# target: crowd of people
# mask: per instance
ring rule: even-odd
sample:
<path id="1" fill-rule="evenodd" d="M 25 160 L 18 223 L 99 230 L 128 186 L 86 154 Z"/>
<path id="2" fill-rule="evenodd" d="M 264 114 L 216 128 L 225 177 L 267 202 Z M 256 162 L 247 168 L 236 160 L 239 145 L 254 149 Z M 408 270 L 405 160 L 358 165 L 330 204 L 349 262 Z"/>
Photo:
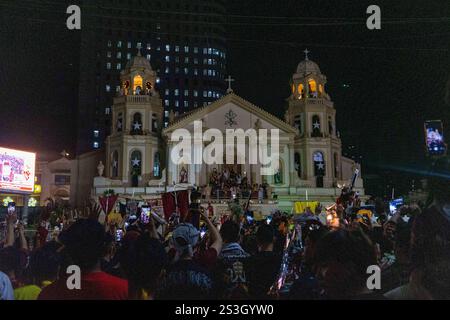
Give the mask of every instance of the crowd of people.
<path id="1" fill-rule="evenodd" d="M 202 197 L 206 199 L 212 198 L 223 199 L 248 198 L 258 199 L 259 202 L 263 202 L 264 199 L 272 199 L 272 192 L 270 186 L 265 182 L 260 184 L 256 183 L 250 183 L 247 177 L 238 172 L 235 172 L 234 168 L 225 167 L 223 171 L 218 171 L 215 167 L 209 177 L 209 183 L 201 188 Z"/>
<path id="2" fill-rule="evenodd" d="M 257 220 L 246 203 L 233 200 L 235 207 L 242 207 L 217 220 L 198 205 L 199 193 L 191 194 L 192 204 L 187 215 L 169 222 L 154 218 L 127 220 L 125 230 L 119 230 L 117 212 L 111 213 L 102 225 L 94 215 L 65 220 L 59 233 L 42 241 L 38 236 L 32 241 L 25 236 L 24 227 L 13 213 L 7 216 L 6 236 L 0 250 L 0 299 L 12 300 L 111 299 L 157 300 L 176 299 L 208 300 L 213 299 L 311 299 L 315 300 L 344 299 L 450 299 L 450 182 L 440 177 L 430 179 L 433 201 L 426 205 L 406 204 L 391 214 L 382 201 L 374 200 L 374 210 L 368 215 L 357 194 L 346 188 L 333 206 L 310 209 L 299 215 L 277 212 Z M 70 266 L 77 266 L 81 270 L 80 287 L 73 290 L 68 284 L 73 280 Z M 368 279 L 373 273 L 367 270 L 380 270 L 379 286 L 368 286 Z M 325 222 L 318 217 L 324 211 L 327 217 Z"/>

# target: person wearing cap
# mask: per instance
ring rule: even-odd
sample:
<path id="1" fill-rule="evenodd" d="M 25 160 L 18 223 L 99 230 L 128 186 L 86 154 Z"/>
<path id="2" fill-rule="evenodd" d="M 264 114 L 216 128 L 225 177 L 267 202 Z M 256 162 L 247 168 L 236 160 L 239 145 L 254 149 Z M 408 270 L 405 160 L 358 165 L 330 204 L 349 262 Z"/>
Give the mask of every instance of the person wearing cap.
<path id="1" fill-rule="evenodd" d="M 209 268 L 214 265 L 222 246 L 222 240 L 220 234 L 208 218 L 206 214 L 202 215 L 208 227 L 211 243 L 208 248 L 200 252 L 196 252 L 200 243 L 200 231 L 189 223 L 181 223 L 173 230 L 171 242 L 176 251 L 175 259 L 175 263 L 168 267 L 166 274 L 163 278 L 159 287 L 155 295 L 156 299 L 164 300 L 173 299 L 177 300 L 182 299 L 189 299 L 198 300 L 211 298 L 213 286 Z"/>

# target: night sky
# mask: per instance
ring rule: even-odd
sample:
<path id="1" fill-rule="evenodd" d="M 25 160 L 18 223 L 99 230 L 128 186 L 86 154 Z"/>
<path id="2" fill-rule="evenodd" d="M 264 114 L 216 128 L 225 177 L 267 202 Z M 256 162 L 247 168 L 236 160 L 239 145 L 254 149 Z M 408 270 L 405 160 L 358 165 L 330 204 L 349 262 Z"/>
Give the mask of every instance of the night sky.
<path id="1" fill-rule="evenodd" d="M 383 177 L 383 183 L 389 183 L 389 179 L 407 192 L 410 176 L 404 180 L 401 171 L 387 171 L 389 165 L 410 168 L 425 165 L 423 121 L 429 119 L 443 119 L 448 142 L 450 135 L 449 112 L 450 104 L 445 101 L 447 83 L 450 78 L 450 3 L 444 0 L 350 1 L 316 1 L 228 0 L 228 71 L 236 80 L 232 86 L 237 94 L 279 116 L 283 115 L 287 105 L 285 100 L 290 94 L 289 80 L 304 55 L 302 51 L 307 47 L 310 51 L 310 59 L 317 62 L 328 79 L 327 89 L 337 109 L 337 126 L 343 141 L 343 150 L 352 145 L 351 155 L 362 157 L 363 173 L 378 174 Z M 12 1 L 0 0 L 0 145 L 37 151 L 51 151 L 72 150 L 75 129 L 74 116 L 76 104 L 78 76 L 77 45 L 77 32 L 69 31 L 65 28 L 65 5 L 63 0 L 57 7 L 61 14 L 22 8 L 12 8 Z M 382 11 L 382 30 L 371 31 L 366 28 L 366 7 L 371 4 L 378 4 Z"/>

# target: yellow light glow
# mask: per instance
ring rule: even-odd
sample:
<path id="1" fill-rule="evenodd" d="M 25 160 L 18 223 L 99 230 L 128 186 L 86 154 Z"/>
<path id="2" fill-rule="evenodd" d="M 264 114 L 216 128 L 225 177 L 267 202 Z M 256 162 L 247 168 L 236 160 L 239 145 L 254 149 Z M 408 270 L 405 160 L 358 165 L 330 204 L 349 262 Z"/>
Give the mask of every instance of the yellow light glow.
<path id="1" fill-rule="evenodd" d="M 302 97 L 304 93 L 304 88 L 303 84 L 300 83 L 298 86 L 298 92 Z"/>
<path id="2" fill-rule="evenodd" d="M 323 85 L 321 84 L 319 84 L 319 91 L 322 95 L 323 91 Z"/>
<path id="3" fill-rule="evenodd" d="M 317 86 L 316 82 L 312 79 L 308 80 L 308 83 L 310 92 L 317 92 Z"/>
<path id="4" fill-rule="evenodd" d="M 41 193 L 42 189 L 41 185 L 37 185 L 37 183 L 34 187 L 34 193 Z"/>
<path id="5" fill-rule="evenodd" d="M 140 87 L 142 91 L 143 87 L 143 79 L 140 75 L 136 75 L 133 80 L 133 90 L 135 91 L 137 87 Z"/>

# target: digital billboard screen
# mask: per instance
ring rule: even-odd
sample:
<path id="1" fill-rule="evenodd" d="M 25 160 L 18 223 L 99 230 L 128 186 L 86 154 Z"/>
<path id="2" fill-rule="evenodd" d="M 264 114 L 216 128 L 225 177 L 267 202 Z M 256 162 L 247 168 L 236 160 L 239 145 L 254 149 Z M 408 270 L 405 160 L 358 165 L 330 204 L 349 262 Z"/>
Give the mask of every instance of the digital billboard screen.
<path id="1" fill-rule="evenodd" d="M 36 154 L 34 153 L 4 148 L 0 147 L 0 191 L 4 192 L 21 193 L 32 193 L 34 189 L 35 170 Z"/>

